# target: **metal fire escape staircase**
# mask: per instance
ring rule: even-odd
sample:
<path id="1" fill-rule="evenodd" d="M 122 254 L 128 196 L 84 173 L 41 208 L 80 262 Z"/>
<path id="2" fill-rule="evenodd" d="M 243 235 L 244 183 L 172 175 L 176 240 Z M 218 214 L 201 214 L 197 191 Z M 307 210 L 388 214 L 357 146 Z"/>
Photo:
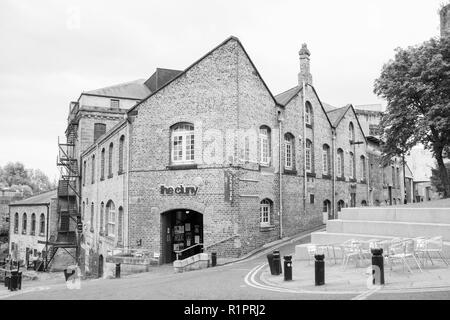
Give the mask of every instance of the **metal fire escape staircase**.
<path id="1" fill-rule="evenodd" d="M 60 179 L 58 183 L 57 196 L 57 213 L 58 217 L 57 226 L 57 235 L 52 235 L 47 243 L 48 247 L 44 259 L 46 261 L 45 268 L 46 270 L 60 248 L 64 250 L 73 258 L 76 265 L 80 249 L 79 246 L 81 234 L 76 231 L 77 220 L 81 220 L 79 206 L 80 193 L 79 186 L 79 175 L 78 162 L 75 155 L 75 144 L 77 128 L 77 124 L 69 123 L 66 134 L 67 142 L 61 143 L 58 137 L 58 144 L 59 150 L 57 160 L 57 165 L 60 172 Z M 69 248 L 76 248 L 76 252 L 75 256 L 68 251 Z"/>

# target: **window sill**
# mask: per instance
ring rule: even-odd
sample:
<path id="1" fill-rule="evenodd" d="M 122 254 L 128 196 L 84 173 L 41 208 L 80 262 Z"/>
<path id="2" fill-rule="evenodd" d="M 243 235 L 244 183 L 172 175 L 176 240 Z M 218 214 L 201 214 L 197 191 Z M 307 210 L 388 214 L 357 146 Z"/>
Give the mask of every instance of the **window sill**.
<path id="1" fill-rule="evenodd" d="M 326 175 L 322 174 L 322 179 L 332 180 L 331 179 L 331 175 Z"/>
<path id="2" fill-rule="evenodd" d="M 311 177 L 316 178 L 316 174 L 311 172 L 307 172 L 307 177 Z"/>
<path id="3" fill-rule="evenodd" d="M 284 172 L 283 173 L 287 175 L 297 175 L 297 171 L 292 169 L 284 169 Z"/>
<path id="4" fill-rule="evenodd" d="M 260 232 L 267 232 L 275 230 L 275 225 L 260 225 Z"/>
<path id="5" fill-rule="evenodd" d="M 345 182 L 346 180 L 346 178 L 344 177 L 336 177 L 337 182 L 338 181 L 342 181 Z"/>
<path id="6" fill-rule="evenodd" d="M 40 234 L 38 235 L 42 237 L 46 235 L 43 233 L 39 233 Z"/>
<path id="7" fill-rule="evenodd" d="M 197 169 L 197 164 L 174 164 L 166 166 L 166 169 L 171 170 L 184 170 Z"/>
<path id="8" fill-rule="evenodd" d="M 26 235 L 27 234 L 25 230 L 24 232 L 23 230 L 22 235 Z"/>
<path id="9" fill-rule="evenodd" d="M 102 177 L 101 176 L 100 181 L 104 181 L 105 179 L 106 178 Z"/>
<path id="10" fill-rule="evenodd" d="M 113 174 L 109 174 L 108 176 L 108 180 L 109 179 L 113 177 Z"/>
<path id="11" fill-rule="evenodd" d="M 120 175 L 124 174 L 124 171 L 122 170 L 118 172 L 118 175 Z"/>

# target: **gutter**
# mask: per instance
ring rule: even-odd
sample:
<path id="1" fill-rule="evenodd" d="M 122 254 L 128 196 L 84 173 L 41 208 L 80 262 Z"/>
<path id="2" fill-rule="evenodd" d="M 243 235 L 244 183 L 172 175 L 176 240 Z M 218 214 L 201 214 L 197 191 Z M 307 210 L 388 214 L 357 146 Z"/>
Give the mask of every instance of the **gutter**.
<path id="1" fill-rule="evenodd" d="M 278 111 L 279 134 L 279 187 L 279 209 L 280 223 L 280 227 L 279 238 L 282 239 L 283 235 L 283 206 L 282 201 L 283 203 L 282 192 L 282 137 L 282 122 L 281 111 Z"/>
<path id="2" fill-rule="evenodd" d="M 47 206 L 46 229 L 46 236 L 45 253 L 46 253 L 45 260 L 45 268 L 43 269 L 47 270 L 48 266 L 48 250 L 49 232 L 49 215 L 50 209 L 49 211 L 50 203 L 47 203 L 46 206 Z"/>
<path id="3" fill-rule="evenodd" d="M 332 201 L 331 208 L 333 215 L 333 216 L 336 220 L 337 217 L 336 208 L 335 209 L 336 203 L 335 199 L 336 195 L 336 145 L 336 130 L 332 128 L 332 160 L 333 166 L 332 175 L 333 173 L 332 182 Z"/>
<path id="4" fill-rule="evenodd" d="M 304 214 L 306 217 L 306 203 L 307 183 L 306 160 L 306 123 L 305 119 L 306 113 L 306 97 L 305 86 L 305 82 L 303 81 L 302 85 L 303 97 L 302 101 L 303 105 L 303 162 L 304 182 L 304 187 L 303 204 L 303 208 Z"/>

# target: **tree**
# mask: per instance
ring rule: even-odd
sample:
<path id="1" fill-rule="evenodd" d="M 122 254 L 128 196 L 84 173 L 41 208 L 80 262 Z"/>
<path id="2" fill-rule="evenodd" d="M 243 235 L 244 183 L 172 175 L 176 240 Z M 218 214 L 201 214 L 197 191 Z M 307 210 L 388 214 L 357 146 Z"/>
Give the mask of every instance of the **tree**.
<path id="1" fill-rule="evenodd" d="M 14 162 L 16 163 L 9 162 L 11 163 L 6 164 L 3 169 L 3 175 L 4 179 L 9 186 L 16 185 L 21 185 L 26 184 L 29 180 L 29 178 L 28 173 L 23 164 L 19 162 Z"/>
<path id="2" fill-rule="evenodd" d="M 443 183 L 442 182 L 440 173 L 439 168 L 435 169 L 432 169 L 432 174 L 430 178 L 432 185 L 436 188 L 438 192 L 443 192 L 445 191 L 445 187 Z M 449 162 L 445 164 L 447 171 L 447 172 L 450 177 L 450 162 Z"/>
<path id="3" fill-rule="evenodd" d="M 374 92 L 379 96 L 387 100 L 388 106 L 380 124 L 383 130 L 383 137 L 385 141 L 384 153 L 396 155 L 404 154 L 410 151 L 412 147 L 420 143 L 430 150 L 437 162 L 442 183 L 444 187 L 444 197 L 450 197 L 450 186 L 449 175 L 444 164 L 444 152 L 450 145 L 450 38 L 432 39 L 419 45 L 404 49 L 398 48 L 394 59 L 384 65 L 380 77 L 375 81 Z"/>
<path id="4" fill-rule="evenodd" d="M 51 183 L 47 175 L 39 169 L 34 169 L 36 170 L 31 170 L 29 171 L 30 181 L 30 186 L 35 193 L 38 193 L 50 190 L 54 188 L 55 187 L 53 183 Z"/>

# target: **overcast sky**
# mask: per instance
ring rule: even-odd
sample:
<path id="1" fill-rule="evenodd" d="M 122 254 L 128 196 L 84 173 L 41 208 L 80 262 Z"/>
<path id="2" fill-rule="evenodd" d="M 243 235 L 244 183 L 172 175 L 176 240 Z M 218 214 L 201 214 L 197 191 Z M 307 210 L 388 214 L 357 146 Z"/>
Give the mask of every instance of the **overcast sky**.
<path id="1" fill-rule="evenodd" d="M 339 107 L 348 103 L 365 104 L 382 102 L 373 93 L 373 82 L 380 72 L 382 65 L 394 56 L 394 49 L 416 44 L 439 35 L 439 22 L 438 9 L 443 0 L 381 0 L 373 1 L 347 0 L 231 1 L 200 0 L 196 1 L 122 1 L 0 0 L 0 166 L 10 161 L 20 161 L 30 168 L 40 168 L 54 179 L 56 175 L 57 136 L 64 136 L 69 102 L 77 99 L 81 92 L 132 80 L 149 77 L 157 67 L 178 69 L 182 70 L 231 35 L 238 36 L 272 92 L 277 94 L 296 85 L 299 67 L 298 52 L 302 43 L 306 42 L 311 52 L 311 68 L 315 87 L 322 101 Z"/>

